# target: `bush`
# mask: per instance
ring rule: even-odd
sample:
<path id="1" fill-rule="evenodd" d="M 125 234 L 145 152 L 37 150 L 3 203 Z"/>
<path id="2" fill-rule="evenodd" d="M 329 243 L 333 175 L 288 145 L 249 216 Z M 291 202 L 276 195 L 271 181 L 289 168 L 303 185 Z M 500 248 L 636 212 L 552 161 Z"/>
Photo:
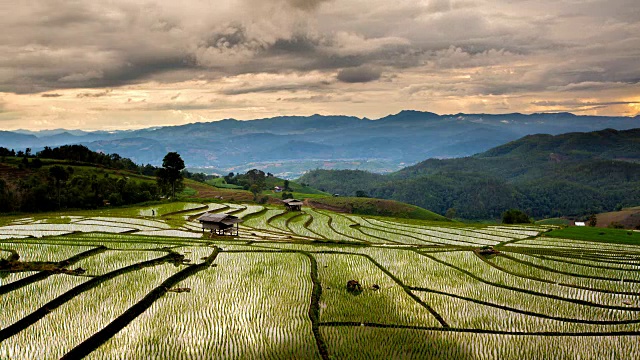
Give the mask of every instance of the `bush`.
<path id="1" fill-rule="evenodd" d="M 611 222 L 608 226 L 608 228 L 619 229 L 623 229 L 624 227 L 625 226 L 618 222 L 613 221 L 615 222 Z"/>
<path id="2" fill-rule="evenodd" d="M 505 211 L 502 215 L 502 224 L 515 224 L 530 223 L 531 221 L 528 215 L 522 211 L 517 209 L 512 209 Z"/>

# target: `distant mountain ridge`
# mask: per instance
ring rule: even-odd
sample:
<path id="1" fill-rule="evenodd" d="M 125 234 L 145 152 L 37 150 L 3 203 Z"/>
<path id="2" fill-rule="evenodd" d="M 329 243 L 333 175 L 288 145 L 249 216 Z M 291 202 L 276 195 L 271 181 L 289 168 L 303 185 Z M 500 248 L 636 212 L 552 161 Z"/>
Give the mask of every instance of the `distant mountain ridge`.
<path id="1" fill-rule="evenodd" d="M 594 132 L 553 135 L 530 135 L 470 157 L 451 159 L 429 159 L 391 174 L 383 175 L 360 171 L 342 171 L 314 170 L 301 177 L 299 181 L 328 192 L 351 195 L 360 190 L 371 196 L 407 202 L 443 214 L 449 209 L 454 209 L 458 217 L 473 219 L 497 218 L 504 211 L 510 208 L 521 208 L 536 217 L 579 216 L 603 212 L 640 204 L 640 128 L 622 131 L 606 129 Z"/>
<path id="2" fill-rule="evenodd" d="M 351 163 L 356 161 L 362 168 L 380 172 L 399 169 L 427 158 L 449 158 L 473 155 L 527 135 L 542 133 L 555 135 L 568 132 L 601 130 L 607 128 L 622 130 L 640 127 L 640 117 L 614 117 L 580 116 L 568 113 L 538 114 L 469 114 L 439 115 L 434 113 L 406 110 L 375 120 L 346 116 L 285 116 L 247 121 L 228 119 L 211 122 L 123 131 L 105 132 L 68 131 L 63 129 L 34 132 L 23 130 L 12 132 L 0 132 L 0 146 L 18 150 L 30 147 L 35 151 L 45 146 L 57 146 L 65 144 L 83 144 L 95 151 L 114 152 L 140 163 L 160 165 L 163 155 L 170 151 L 179 151 L 189 168 L 212 168 L 241 171 L 255 166 L 288 178 L 300 176 L 302 169 L 281 161 L 308 161 L 310 166 L 332 166 L 337 162 Z"/>

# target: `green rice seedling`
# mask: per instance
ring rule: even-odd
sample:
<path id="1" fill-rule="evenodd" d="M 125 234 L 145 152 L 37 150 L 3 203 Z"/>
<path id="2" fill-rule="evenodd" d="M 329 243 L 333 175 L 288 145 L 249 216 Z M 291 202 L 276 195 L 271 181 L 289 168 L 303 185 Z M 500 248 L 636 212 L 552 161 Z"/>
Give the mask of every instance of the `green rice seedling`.
<path id="1" fill-rule="evenodd" d="M 52 244 L 65 245 L 69 246 L 82 244 L 88 246 L 98 246 L 103 245 L 113 249 L 126 250 L 132 250 L 155 249 L 161 247 L 168 246 L 183 245 L 201 242 L 196 239 L 146 236 L 130 234 L 116 234 L 94 233 L 84 233 L 82 234 L 73 234 L 59 237 L 47 238 L 46 240 L 47 244 Z M 23 243 L 25 240 L 21 240 Z"/>
<path id="2" fill-rule="evenodd" d="M 250 215 L 257 213 L 258 213 L 264 209 L 264 206 L 258 205 L 246 205 L 244 209 L 244 210 L 241 211 L 236 213 L 234 211 L 233 215 L 239 218 L 243 218 Z"/>
<path id="3" fill-rule="evenodd" d="M 551 314 L 530 312 L 508 307 L 488 301 L 483 301 L 473 298 L 464 298 L 432 292 L 415 292 L 423 301 L 430 304 L 434 309 L 446 319 L 449 325 L 453 328 L 487 330 L 527 333 L 543 332 L 560 333 L 585 332 L 605 333 L 616 331 L 640 331 L 640 324 L 611 323 L 592 321 L 578 322 L 565 318 L 560 314 Z"/>
<path id="4" fill-rule="evenodd" d="M 5 294 L 0 295 L 0 328 L 3 329 L 19 320 L 58 296 L 89 279 L 86 277 L 74 276 L 63 274 L 56 274 L 39 281 L 15 290 Z M 20 356 L 19 358 L 32 358 L 34 357 Z M 0 345 L 4 345 L 3 341 Z"/>
<path id="5" fill-rule="evenodd" d="M 431 267 L 430 276 L 415 287 L 418 292 L 421 287 L 499 304 L 522 310 L 527 310 L 544 314 L 562 314 L 564 318 L 591 320 L 601 320 L 616 321 L 637 319 L 639 312 L 624 310 L 622 305 L 616 309 L 608 307 L 606 303 L 600 307 L 580 303 L 581 300 L 595 303 L 600 300 L 591 292 L 518 278 L 505 274 L 482 262 L 474 260 L 475 255 L 461 252 L 455 253 L 443 253 L 428 255 L 437 260 Z"/>
<path id="6" fill-rule="evenodd" d="M 319 357 L 308 313 L 312 287 L 309 260 L 301 254 L 266 254 L 262 253 L 242 254 L 230 254 L 222 252 L 216 260 L 217 266 L 196 274 L 178 285 L 192 289 L 189 293 L 169 293 L 159 300 L 142 316 L 137 319 L 88 357 L 90 359 L 115 359 L 148 358 L 148 354 L 156 354 L 160 358 L 197 359 L 214 357 L 225 358 L 299 358 L 310 359 Z M 281 279 L 288 279 L 285 285 Z"/>
<path id="7" fill-rule="evenodd" d="M 60 231 L 68 233 L 75 232 L 100 232 L 121 233 L 136 230 L 130 227 L 118 226 L 90 225 L 84 225 L 71 223 L 69 224 L 37 224 L 15 225 L 11 225 L 0 228 L 0 233 L 6 233 L 13 230 L 22 231 L 23 234 L 30 234 L 35 237 L 41 237 L 43 233 L 50 231 Z"/>
<path id="8" fill-rule="evenodd" d="M 74 266 L 83 268 L 87 271 L 87 275 L 95 276 L 104 274 L 118 269 L 127 266 L 137 263 L 161 257 L 167 254 L 166 252 L 156 251 L 131 251 L 109 250 L 84 259 L 80 261 Z"/>
<path id="9" fill-rule="evenodd" d="M 631 288 L 626 289 L 629 291 L 637 291 L 640 295 L 640 272 L 633 268 L 622 269 L 603 268 L 602 265 L 606 265 L 606 262 L 600 262 L 600 267 L 598 268 L 587 265 L 579 265 L 556 261 L 542 259 L 528 255 L 513 253 L 505 253 L 507 256 L 525 263 L 520 263 L 505 257 L 497 257 L 490 260 L 495 264 L 525 275 L 533 276 L 558 282 L 577 283 L 581 285 L 594 285 L 598 284 L 597 288 L 604 288 L 614 290 L 626 286 Z M 609 278 L 612 280 L 607 281 L 597 278 Z M 627 280 L 634 280 L 637 282 L 630 282 Z"/>
<path id="10" fill-rule="evenodd" d="M 387 228 L 400 231 L 408 234 L 426 242 L 444 245 L 467 246 L 473 246 L 492 245 L 496 242 L 475 237 L 474 238 L 470 232 L 460 234 L 456 233 L 450 233 L 449 228 L 427 227 L 410 226 L 403 224 L 386 221 L 382 221 L 375 219 L 367 219 L 372 225 L 376 225 L 380 228 Z"/>
<path id="11" fill-rule="evenodd" d="M 226 204 L 214 203 L 207 203 L 209 204 L 205 204 L 206 208 L 198 209 L 191 211 L 187 211 L 182 213 L 183 217 L 186 219 L 193 217 L 206 212 L 219 212 L 227 209 L 230 207 Z"/>
<path id="12" fill-rule="evenodd" d="M 365 326 L 322 326 L 321 331 L 326 340 L 330 358 L 337 359 L 354 359 L 358 360 L 377 359 L 440 359 L 444 360 L 453 359 L 475 359 L 464 349 L 463 338 L 441 339 L 438 333 L 434 333 L 422 330 L 387 328 L 377 328 Z"/>
<path id="13" fill-rule="evenodd" d="M 287 227 L 287 222 L 294 217 L 302 214 L 299 212 L 286 212 L 281 215 L 272 216 L 268 219 L 268 224 L 273 230 L 280 231 L 287 233 L 293 232 Z"/>
<path id="14" fill-rule="evenodd" d="M 311 216 L 313 220 L 311 222 L 307 227 L 311 231 L 330 240 L 336 241 L 357 242 L 357 240 L 353 238 L 347 236 L 336 232 L 329 224 L 331 217 L 323 213 L 309 209 L 304 210 Z"/>
<path id="15" fill-rule="evenodd" d="M 115 217 L 105 217 L 101 216 L 97 217 L 86 218 L 85 220 L 103 221 L 115 223 L 119 225 L 126 224 L 126 226 L 136 226 L 134 227 L 141 230 L 164 229 L 168 229 L 172 228 L 163 221 L 164 220 L 158 219 L 147 219 L 137 218 Z"/>
<path id="16" fill-rule="evenodd" d="M 177 271 L 175 265 L 165 264 L 155 267 L 142 269 L 121 275 L 77 296 L 27 328 L 0 343 L 0 354 L 13 354 L 14 358 L 35 359 L 50 359 L 59 358 L 85 339 L 106 326 L 118 316 L 141 299 L 165 279 Z M 64 334 L 53 338 L 52 334 Z"/>
<path id="17" fill-rule="evenodd" d="M 360 224 L 352 220 L 348 217 L 333 213 L 323 213 L 331 218 L 331 228 L 335 231 L 352 239 L 359 242 L 380 243 L 386 243 L 384 242 L 394 243 L 387 237 L 377 237 L 372 234 L 368 234 L 359 230 Z"/>
<path id="18" fill-rule="evenodd" d="M 42 244 L 28 244 L 12 242 L 0 243 L 0 246 L 4 249 L 9 249 L 17 252 L 20 256 L 19 260 L 22 261 L 58 262 L 62 261 L 80 253 L 94 248 L 96 246 L 85 246 L 79 245 L 75 246 Z"/>
<path id="19" fill-rule="evenodd" d="M 361 256 L 346 254 L 315 254 L 318 264 L 319 278 L 323 288 L 323 294 L 320 302 L 321 308 L 320 318 L 322 322 L 375 322 L 387 324 L 394 324 L 428 326 L 439 326 L 438 322 L 430 312 L 419 304 L 406 293 L 401 286 L 366 258 Z M 358 280 L 364 290 L 358 294 L 353 294 L 347 290 L 346 285 L 349 280 Z M 374 289 L 374 285 L 378 285 L 378 289 Z"/>
<path id="20" fill-rule="evenodd" d="M 637 341 L 630 341 L 630 337 L 620 336 L 576 336 L 572 337 L 560 336 L 513 336 L 497 334 L 466 333 L 412 329 L 379 328 L 351 326 L 328 327 L 322 327 L 322 333 L 327 342 L 330 358 L 369 359 L 375 358 L 384 359 L 410 358 L 431 359 L 470 359 L 491 360 L 514 359 L 530 360 L 541 359 L 588 359 L 637 358 L 640 354 L 640 347 Z"/>
<path id="21" fill-rule="evenodd" d="M 299 236 L 311 238 L 320 238 L 320 236 L 303 225 L 311 219 L 311 215 L 305 213 L 303 215 L 293 218 L 287 225 L 291 232 Z"/>
<path id="22" fill-rule="evenodd" d="M 372 222 L 357 216 L 352 215 L 347 218 L 360 225 L 358 229 L 365 234 L 377 238 L 377 243 L 383 243 L 398 244 L 396 243 L 411 245 L 436 245 L 441 243 L 424 240 L 422 236 L 416 236 L 403 230 L 393 228 L 380 225 L 376 225 Z M 380 239 L 387 239 L 385 241 Z"/>
<path id="23" fill-rule="evenodd" d="M 35 238 L 39 238 L 52 236 L 56 236 L 68 234 L 72 231 L 66 230 L 35 230 L 27 228 L 19 229 L 4 229 L 0 228 L 0 239 L 6 240 L 13 239 Z"/>
<path id="24" fill-rule="evenodd" d="M 137 214 L 133 214 L 133 215 L 149 217 L 161 216 L 172 213 L 176 212 L 180 212 L 188 210 L 204 208 L 203 204 L 197 203 L 174 202 L 165 204 L 143 208 L 138 210 Z"/>
<path id="25" fill-rule="evenodd" d="M 37 271 L 27 271 L 25 272 L 10 273 L 8 272 L 0 272 L 0 287 L 28 277 L 32 275 L 37 273 Z"/>
<path id="26" fill-rule="evenodd" d="M 630 245 L 610 243 L 605 243 L 589 241 L 583 241 L 572 239 L 541 237 L 533 239 L 528 239 L 511 243 L 507 246 L 524 246 L 561 248 L 589 249 L 600 250 L 604 250 L 608 252 L 615 251 L 619 251 L 635 253 L 640 253 L 640 250 L 637 245 Z"/>
<path id="27" fill-rule="evenodd" d="M 268 220 L 273 217 L 284 213 L 284 209 L 267 209 L 265 212 L 256 216 L 253 216 L 245 220 L 242 225 L 253 229 L 260 230 L 277 230 L 279 229 L 274 229 L 268 224 Z"/>
<path id="28" fill-rule="evenodd" d="M 139 231 L 135 233 L 139 235 L 162 237 L 166 237 L 187 238 L 202 238 L 203 234 L 200 232 L 196 232 L 180 230 L 159 230 L 155 231 Z"/>
<path id="29" fill-rule="evenodd" d="M 77 222 L 74 224 L 83 225 L 92 225 L 112 227 L 124 226 L 124 223 L 119 223 L 110 221 L 98 220 L 89 219 L 85 219 Z M 137 230 L 159 230 L 158 228 L 150 227 L 135 224 L 126 224 L 127 227 Z"/>

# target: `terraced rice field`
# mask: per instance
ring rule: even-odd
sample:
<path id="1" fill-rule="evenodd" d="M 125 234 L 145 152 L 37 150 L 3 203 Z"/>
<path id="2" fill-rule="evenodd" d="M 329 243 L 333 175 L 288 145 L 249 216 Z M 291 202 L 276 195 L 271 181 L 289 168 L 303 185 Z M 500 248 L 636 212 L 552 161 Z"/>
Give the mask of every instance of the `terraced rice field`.
<path id="1" fill-rule="evenodd" d="M 145 216 L 148 209 L 110 216 L 88 212 L 64 220 L 24 217 L 0 228 L 0 256 L 14 266 L 0 273 L 0 359 L 217 359 L 336 359 L 340 358 L 503 359 L 634 359 L 640 356 L 640 246 L 542 237 L 549 227 L 523 226 L 471 226 L 459 224 L 413 223 L 386 218 L 371 218 L 304 208 L 302 213 L 287 213 L 281 208 L 231 204 L 189 204 L 168 215 Z M 204 211 L 227 212 L 243 218 L 239 237 L 217 237 L 203 232 L 194 219 Z M 359 280 L 361 291 L 351 292 L 346 289 L 348 280 Z M 498 253 L 486 254 L 480 249 L 491 245 Z"/>

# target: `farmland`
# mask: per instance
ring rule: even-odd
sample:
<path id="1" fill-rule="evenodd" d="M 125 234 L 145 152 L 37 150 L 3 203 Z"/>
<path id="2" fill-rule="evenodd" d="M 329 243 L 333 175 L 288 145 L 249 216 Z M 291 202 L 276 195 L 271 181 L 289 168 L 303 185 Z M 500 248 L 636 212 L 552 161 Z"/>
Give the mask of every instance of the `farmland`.
<path id="1" fill-rule="evenodd" d="M 482 225 L 389 218 L 340 213 L 304 207 L 302 212 L 286 213 L 282 207 L 227 203 L 204 203 L 192 202 L 132 208 L 2 218 L 0 233 L 0 339 L 0 359 L 97 359 L 310 358 L 327 359 L 350 358 L 532 359 L 545 358 L 619 359 L 640 357 L 640 250 L 634 233 L 607 234 L 605 241 L 575 232 L 550 231 L 554 226 L 524 225 L 514 226 Z M 204 235 L 195 219 L 205 211 L 231 214 L 243 218 L 238 237 Z M 347 291 L 347 281 L 358 280 L 361 290 Z"/>

